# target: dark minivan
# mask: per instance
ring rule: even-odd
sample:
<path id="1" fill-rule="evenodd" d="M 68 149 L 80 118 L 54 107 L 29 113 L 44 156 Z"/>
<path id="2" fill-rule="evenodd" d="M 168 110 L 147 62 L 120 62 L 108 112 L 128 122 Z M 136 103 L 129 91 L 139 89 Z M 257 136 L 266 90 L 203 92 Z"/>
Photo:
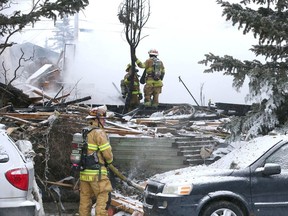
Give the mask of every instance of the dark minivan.
<path id="1" fill-rule="evenodd" d="M 149 179 L 144 194 L 144 202 L 143 204 L 145 215 L 160 216 L 266 216 L 288 216 L 288 136 L 281 135 L 268 136 L 260 137 L 249 142 L 244 142 L 238 143 L 238 147 L 209 166 L 204 165 L 175 170 L 156 175 Z"/>

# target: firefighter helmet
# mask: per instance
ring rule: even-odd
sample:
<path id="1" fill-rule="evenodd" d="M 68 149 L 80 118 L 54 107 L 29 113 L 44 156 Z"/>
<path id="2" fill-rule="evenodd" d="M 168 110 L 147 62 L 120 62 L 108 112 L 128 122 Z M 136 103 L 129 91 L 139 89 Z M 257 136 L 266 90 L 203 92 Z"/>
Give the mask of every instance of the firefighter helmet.
<path id="1" fill-rule="evenodd" d="M 150 49 L 148 53 L 150 55 L 158 56 L 159 54 L 157 50 L 155 49 Z"/>
<path id="2" fill-rule="evenodd" d="M 129 72 L 129 70 L 131 66 L 130 62 L 128 65 L 127 63 L 126 72 Z"/>
<path id="3" fill-rule="evenodd" d="M 126 71 L 127 72 L 129 72 L 131 67 L 131 66 L 130 62 L 127 66 Z M 135 65 L 135 72 L 137 73 L 139 71 L 136 67 Z"/>
<path id="4" fill-rule="evenodd" d="M 106 116 L 107 109 L 106 105 L 102 105 L 104 106 L 101 106 L 93 108 L 89 111 L 89 115 L 85 118 L 88 119 L 101 118 L 105 118 Z"/>

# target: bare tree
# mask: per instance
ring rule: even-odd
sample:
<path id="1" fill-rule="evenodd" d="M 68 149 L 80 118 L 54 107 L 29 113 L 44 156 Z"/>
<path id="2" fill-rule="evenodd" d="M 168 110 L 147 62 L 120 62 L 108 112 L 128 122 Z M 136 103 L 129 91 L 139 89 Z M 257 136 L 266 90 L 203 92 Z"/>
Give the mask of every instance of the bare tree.
<path id="1" fill-rule="evenodd" d="M 31 56 L 27 59 L 24 58 L 24 52 L 22 48 L 20 49 L 21 51 L 21 55 L 19 59 L 18 58 L 18 63 L 16 69 L 14 71 L 12 79 L 9 81 L 7 76 L 8 72 L 6 68 L 5 67 L 4 61 L 2 62 L 2 66 L 4 70 L 3 74 L 4 78 L 5 84 L 9 85 L 7 86 L 11 85 L 11 83 L 19 77 L 18 71 L 19 71 L 21 67 L 23 67 L 21 63 L 22 61 L 26 61 L 25 62 L 33 59 L 34 57 L 34 55 L 35 51 L 33 47 L 33 55 Z"/>
<path id="2" fill-rule="evenodd" d="M 150 0 L 124 0 L 119 7 L 118 16 L 119 20 L 124 26 L 124 30 L 126 39 L 130 47 L 131 60 L 131 64 L 132 72 L 130 86 L 127 98 L 125 103 L 125 107 L 123 112 L 126 112 L 128 105 L 129 105 L 132 92 L 132 88 L 134 80 L 135 72 L 136 53 L 136 49 L 141 39 L 145 38 L 141 36 L 142 30 L 144 26 L 147 22 L 150 16 Z"/>

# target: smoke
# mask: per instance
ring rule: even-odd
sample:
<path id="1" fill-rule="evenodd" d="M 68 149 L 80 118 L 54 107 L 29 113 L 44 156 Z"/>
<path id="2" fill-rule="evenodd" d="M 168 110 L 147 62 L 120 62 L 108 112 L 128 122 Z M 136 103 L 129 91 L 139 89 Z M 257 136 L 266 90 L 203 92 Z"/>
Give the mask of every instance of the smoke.
<path id="1" fill-rule="evenodd" d="M 120 92 L 120 81 L 124 76 L 127 63 L 129 63 L 129 47 L 126 41 L 123 40 L 122 35 L 122 26 L 119 24 L 116 28 L 116 32 L 114 25 L 119 23 L 117 19 L 117 8 L 111 8 L 111 3 L 103 3 L 101 8 L 97 2 L 91 2 L 91 4 L 84 14 L 79 14 L 79 36 L 77 42 L 75 42 L 75 52 L 71 51 L 69 53 L 69 62 L 66 62 L 67 67 L 65 70 L 65 74 L 64 78 L 66 85 L 74 86 L 74 97 L 80 98 L 87 96 L 91 96 L 92 98 L 89 102 L 96 104 L 112 104 L 119 105 L 123 103 Z M 111 23 L 107 20 L 110 19 Z"/>

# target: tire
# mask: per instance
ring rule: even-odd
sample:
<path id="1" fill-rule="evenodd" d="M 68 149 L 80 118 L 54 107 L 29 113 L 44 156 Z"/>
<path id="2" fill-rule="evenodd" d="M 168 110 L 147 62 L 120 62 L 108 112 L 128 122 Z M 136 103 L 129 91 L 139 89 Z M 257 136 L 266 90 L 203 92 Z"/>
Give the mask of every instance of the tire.
<path id="1" fill-rule="evenodd" d="M 222 215 L 229 216 L 245 216 L 244 212 L 242 211 L 240 207 L 239 207 L 233 203 L 226 201 L 220 201 L 218 202 L 212 203 L 206 207 L 201 215 L 202 216 L 224 216 Z"/>

